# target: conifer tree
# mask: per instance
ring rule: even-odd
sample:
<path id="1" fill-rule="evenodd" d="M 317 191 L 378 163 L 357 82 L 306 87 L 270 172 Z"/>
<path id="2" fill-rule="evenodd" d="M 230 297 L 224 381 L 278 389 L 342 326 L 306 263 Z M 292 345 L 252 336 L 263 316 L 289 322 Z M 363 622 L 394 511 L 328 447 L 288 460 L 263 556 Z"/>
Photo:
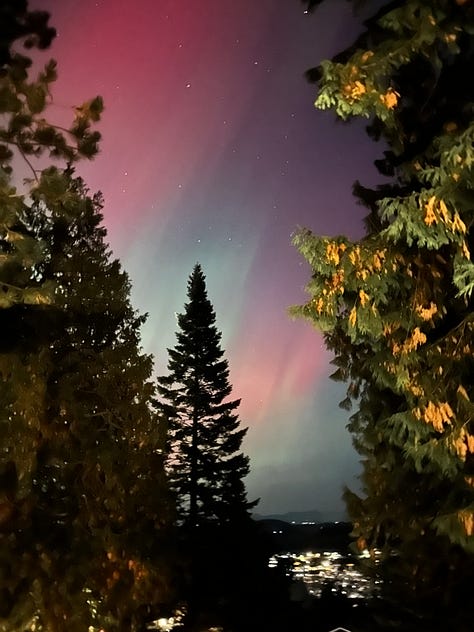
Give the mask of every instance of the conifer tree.
<path id="1" fill-rule="evenodd" d="M 363 494 L 346 493 L 361 548 L 383 548 L 390 579 L 408 602 L 455 605 L 458 613 L 467 612 L 467 587 L 472 580 L 474 545 L 474 498 L 473 311 L 474 267 L 472 263 L 474 98 L 472 85 L 474 14 L 472 2 L 440 0 L 429 3 L 407 0 L 387 3 L 367 23 L 365 33 L 347 50 L 307 74 L 320 84 L 316 107 L 331 108 L 344 120 L 356 115 L 370 118 L 369 135 L 383 139 L 387 148 L 377 166 L 390 181 L 372 192 L 356 183 L 355 194 L 369 208 L 365 236 L 356 242 L 343 237 L 319 237 L 304 229 L 298 232 L 294 242 L 312 267 L 308 304 L 292 311 L 313 321 L 324 333 L 328 347 L 335 352 L 336 378 L 350 383 L 344 407 L 357 403 L 350 427 L 363 460 Z"/>
<path id="2" fill-rule="evenodd" d="M 2 3 L 7 18 L 0 22 L 3 66 L 0 81 L 0 101 L 3 117 L 0 129 L 1 170 L 1 243 L 0 280 L 2 287 L 0 350 L 0 454 L 0 631 L 15 632 L 36 629 L 48 632 L 137 629 L 149 612 L 167 600 L 170 590 L 166 564 L 160 559 L 160 546 L 169 513 L 162 457 L 164 437 L 152 416 L 150 403 L 153 392 L 151 358 L 141 353 L 139 329 L 144 319 L 131 308 L 129 280 L 107 247 L 101 214 L 101 196 L 90 196 L 82 181 L 74 177 L 72 162 L 95 153 L 99 136 L 90 126 L 100 118 L 101 99 L 95 99 L 78 108 L 70 130 L 61 130 L 47 122 L 44 111 L 51 98 L 50 90 L 56 71 L 52 61 L 34 82 L 27 77 L 31 61 L 13 50 L 16 37 L 28 36 L 28 28 L 40 30 L 39 43 L 51 40 L 46 14 L 28 13 L 25 2 Z M 13 152 L 21 157 L 32 175 L 23 192 L 13 188 Z M 54 166 L 35 168 L 37 156 L 57 158 Z"/>
<path id="3" fill-rule="evenodd" d="M 169 350 L 168 375 L 158 378 L 158 391 L 162 397 L 159 406 L 161 414 L 167 418 L 169 447 L 166 465 L 171 488 L 176 495 L 179 515 L 183 521 L 193 526 L 208 522 L 226 523 L 247 516 L 247 512 L 255 503 L 247 502 L 243 479 L 249 471 L 248 458 L 239 451 L 247 429 L 239 429 L 239 420 L 235 412 L 241 400 L 229 400 L 232 390 L 229 380 L 228 362 L 223 357 L 224 353 L 220 345 L 221 334 L 215 325 L 216 317 L 213 307 L 207 296 L 205 278 L 200 265 L 196 264 L 189 279 L 187 293 L 189 301 L 185 306 L 184 313 L 178 315 L 177 345 Z"/>

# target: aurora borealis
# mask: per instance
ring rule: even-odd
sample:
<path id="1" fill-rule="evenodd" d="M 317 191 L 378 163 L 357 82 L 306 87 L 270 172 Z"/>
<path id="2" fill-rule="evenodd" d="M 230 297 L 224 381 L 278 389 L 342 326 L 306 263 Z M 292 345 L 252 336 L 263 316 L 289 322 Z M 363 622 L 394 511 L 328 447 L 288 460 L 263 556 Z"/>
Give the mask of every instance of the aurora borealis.
<path id="1" fill-rule="evenodd" d="M 304 322 L 289 319 L 286 307 L 302 301 L 309 272 L 291 243 L 291 234 L 297 226 L 306 226 L 320 234 L 360 234 L 364 212 L 351 197 L 351 185 L 357 178 L 367 185 L 377 181 L 372 161 L 380 151 L 366 136 L 362 124 L 342 125 L 330 114 L 314 110 L 315 87 L 304 81 L 304 71 L 349 45 L 360 28 L 345 0 L 333 0 L 309 15 L 298 0 L 202 0 L 196 4 L 165 0 L 34 0 L 30 7 L 48 10 L 58 35 L 50 50 L 38 57 L 57 59 L 59 71 L 51 117 L 70 117 L 72 107 L 100 93 L 106 109 L 99 127 L 103 137 L 100 156 L 78 170 L 92 191 L 101 190 L 105 198 L 104 219 L 113 251 L 131 277 L 135 308 L 150 315 L 143 331 L 143 350 L 154 355 L 157 375 L 166 372 L 166 348 L 174 345 L 175 317 L 186 300 L 186 280 L 196 260 L 202 264 L 229 363 L 234 397 L 241 397 L 240 418 L 249 429 L 244 446 L 251 459 L 252 471 L 247 481 L 249 500 L 260 496 L 259 514 L 314 508 L 329 512 L 341 509 L 340 493 L 343 483 L 352 484 L 358 461 L 346 429 L 347 413 L 337 408 L 344 389 L 327 379 L 332 370 L 320 335 Z"/>

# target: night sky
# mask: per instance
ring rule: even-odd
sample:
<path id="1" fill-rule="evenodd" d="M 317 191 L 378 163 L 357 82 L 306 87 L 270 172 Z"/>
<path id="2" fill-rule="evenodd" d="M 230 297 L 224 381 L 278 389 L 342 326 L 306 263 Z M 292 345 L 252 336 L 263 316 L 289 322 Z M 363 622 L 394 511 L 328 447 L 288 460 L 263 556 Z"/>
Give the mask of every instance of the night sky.
<path id="1" fill-rule="evenodd" d="M 361 28 L 346 0 L 331 0 L 311 15 L 298 0 L 201 0 L 195 3 L 168 0 L 34 0 L 29 6 L 48 10 L 59 35 L 42 59 L 57 58 L 60 67 L 50 119 L 69 120 L 74 106 L 100 93 L 107 106 L 99 129 L 103 136 L 100 156 L 78 169 L 92 191 L 102 190 L 105 200 L 104 216 L 111 247 L 132 279 L 134 307 L 150 315 L 143 332 L 143 350 L 154 355 L 157 374 L 166 373 L 167 347 L 175 346 L 176 314 L 184 308 L 187 278 L 197 260 L 202 264 L 229 365 L 234 397 L 241 397 L 240 418 L 249 429 L 243 448 L 252 460 L 247 484 L 249 499 L 261 497 L 258 513 L 279 513 L 291 510 L 319 509 L 327 513 L 342 510 L 341 486 L 353 483 L 359 462 L 346 427 L 348 414 L 337 407 L 345 388 L 327 379 L 332 370 L 321 336 L 307 322 L 290 320 L 286 307 L 304 301 L 309 270 L 291 244 L 291 235 L 298 226 L 307 226 L 318 234 L 360 236 L 364 211 L 352 198 L 351 185 L 357 177 L 366 185 L 377 181 L 373 160 L 382 151 L 366 137 L 363 122 L 347 125 L 314 108 L 315 88 L 304 80 L 304 71 L 349 45 Z"/>

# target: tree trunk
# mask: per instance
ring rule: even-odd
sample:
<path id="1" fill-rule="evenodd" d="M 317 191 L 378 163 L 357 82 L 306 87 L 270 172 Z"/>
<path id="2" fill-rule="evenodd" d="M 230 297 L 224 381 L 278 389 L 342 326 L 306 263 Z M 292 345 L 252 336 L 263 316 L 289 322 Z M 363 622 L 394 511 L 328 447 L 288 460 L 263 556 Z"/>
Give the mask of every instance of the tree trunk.
<path id="1" fill-rule="evenodd" d="M 191 459 L 190 484 L 190 507 L 189 516 L 190 524 L 192 527 L 196 526 L 197 520 L 197 508 L 198 474 L 197 470 L 198 460 L 198 424 L 199 420 L 196 407 L 195 406 L 193 411 L 192 430 Z"/>

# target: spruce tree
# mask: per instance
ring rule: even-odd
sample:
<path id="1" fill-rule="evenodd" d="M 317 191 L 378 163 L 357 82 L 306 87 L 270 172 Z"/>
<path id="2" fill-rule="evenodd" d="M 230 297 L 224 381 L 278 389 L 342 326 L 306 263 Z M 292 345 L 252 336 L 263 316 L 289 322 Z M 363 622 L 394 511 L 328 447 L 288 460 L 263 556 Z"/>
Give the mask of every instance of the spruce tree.
<path id="1" fill-rule="evenodd" d="M 159 419 L 167 424 L 166 472 L 177 506 L 177 532 L 183 569 L 179 587 L 186 604 L 185 629 L 193 632 L 204 629 L 249 630 L 249 623 L 260 627 L 262 621 L 271 621 L 276 630 L 281 629 L 269 610 L 274 609 L 268 586 L 275 587 L 274 579 L 269 572 L 262 538 L 255 523 L 250 519 L 249 511 L 257 502 L 247 502 L 244 478 L 249 470 L 249 459 L 239 450 L 247 429 L 241 429 L 236 411 L 241 400 L 231 400 L 232 388 L 229 381 L 229 367 L 220 343 L 221 335 L 216 326 L 216 313 L 207 295 L 205 275 L 197 263 L 189 277 L 187 291 L 188 301 L 177 319 L 179 328 L 175 347 L 168 350 L 168 375 L 158 378 L 158 392 L 161 397 L 156 403 Z"/>
<path id="2" fill-rule="evenodd" d="M 176 496 L 179 516 L 181 520 L 192 526 L 215 522 L 223 524 L 248 516 L 248 510 L 256 504 L 247 502 L 243 479 L 249 471 L 249 459 L 239 450 L 247 429 L 240 429 L 238 416 L 235 412 L 241 400 L 229 400 L 232 390 L 229 380 L 229 368 L 220 345 L 221 335 L 215 324 L 216 318 L 214 309 L 207 295 L 205 276 L 200 265 L 196 264 L 188 281 L 187 295 L 189 300 L 185 305 L 184 313 L 178 315 L 177 345 L 169 350 L 168 375 L 158 378 L 158 391 L 162 397 L 158 405 L 161 415 L 168 420 L 168 451 L 166 465 L 171 488 Z"/>
<path id="3" fill-rule="evenodd" d="M 356 241 L 341 237 L 319 237 L 304 229 L 295 234 L 295 244 L 313 268 L 309 286 L 310 302 L 292 312 L 309 319 L 324 333 L 328 347 L 335 353 L 336 378 L 350 383 L 343 407 L 357 406 L 349 425 L 363 460 L 363 494 L 346 493 L 360 547 L 383 550 L 389 586 L 398 591 L 399 602 L 417 609 L 427 600 L 432 608 L 449 606 L 468 621 L 467 587 L 473 578 L 474 524 L 473 328 L 474 267 L 472 263 L 474 96 L 472 85 L 474 12 L 471 2 L 406 0 L 386 3 L 366 24 L 366 29 L 352 47 L 308 73 L 309 78 L 320 83 L 316 106 L 322 109 L 331 108 L 344 120 L 356 115 L 369 118 L 369 135 L 383 139 L 387 148 L 377 166 L 389 182 L 372 191 L 356 183 L 355 194 L 368 208 L 365 237 Z"/>
<path id="4" fill-rule="evenodd" d="M 0 136 L 3 164 L 0 171 L 2 204 L 0 280 L 2 284 L 0 352 L 0 452 L 0 631 L 18 632 L 31 628 L 48 632 L 137 629 L 168 598 L 170 581 L 161 543 L 168 522 L 169 508 L 162 458 L 164 437 L 149 407 L 154 390 L 151 358 L 141 352 L 139 331 L 144 318 L 134 312 L 130 302 L 130 284 L 118 261 L 112 258 L 103 228 L 100 195 L 91 196 L 81 180 L 74 177 L 73 163 L 82 157 L 93 157 L 99 135 L 90 127 L 100 117 L 101 99 L 95 99 L 76 109 L 75 119 L 68 131 L 49 124 L 45 117 L 56 69 L 52 61 L 34 82 L 28 76 L 31 60 L 13 51 L 16 36 L 23 37 L 29 24 L 44 30 L 47 20 L 44 14 L 29 14 L 23 2 L 2 4 L 8 18 L 0 23 L 6 49 L 0 48 L 4 64 L 0 82 L 0 102 L 3 114 Z M 22 192 L 13 188 L 14 165 L 23 161 L 31 175 Z M 37 156 L 55 158 L 54 166 L 37 168 Z M 15 151 L 20 161 L 12 162 Z"/>

